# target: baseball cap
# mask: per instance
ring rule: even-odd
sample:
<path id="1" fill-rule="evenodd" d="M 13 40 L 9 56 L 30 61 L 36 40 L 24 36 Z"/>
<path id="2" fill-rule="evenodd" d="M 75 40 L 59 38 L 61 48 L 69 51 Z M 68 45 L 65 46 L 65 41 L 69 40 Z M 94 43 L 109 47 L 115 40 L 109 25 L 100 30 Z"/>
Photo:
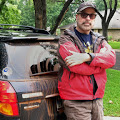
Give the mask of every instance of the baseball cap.
<path id="1" fill-rule="evenodd" d="M 95 5 L 91 2 L 84 2 L 82 3 L 81 3 L 77 11 L 78 14 L 79 11 L 83 11 L 85 9 L 90 7 L 95 9 L 96 12 L 96 5 Z"/>

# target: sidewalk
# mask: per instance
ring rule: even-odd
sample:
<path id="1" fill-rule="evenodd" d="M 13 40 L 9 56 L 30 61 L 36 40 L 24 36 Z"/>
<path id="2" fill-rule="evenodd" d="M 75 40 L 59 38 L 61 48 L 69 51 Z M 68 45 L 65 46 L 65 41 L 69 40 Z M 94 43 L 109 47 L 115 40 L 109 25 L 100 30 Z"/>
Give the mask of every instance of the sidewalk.
<path id="1" fill-rule="evenodd" d="M 116 117 L 104 116 L 104 120 L 120 120 L 120 117 Z"/>

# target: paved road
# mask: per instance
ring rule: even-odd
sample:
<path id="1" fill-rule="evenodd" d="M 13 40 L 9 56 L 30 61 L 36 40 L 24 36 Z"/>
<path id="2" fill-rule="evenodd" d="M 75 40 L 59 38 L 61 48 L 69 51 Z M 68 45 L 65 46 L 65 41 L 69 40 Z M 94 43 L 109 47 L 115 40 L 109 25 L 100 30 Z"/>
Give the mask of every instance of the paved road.
<path id="1" fill-rule="evenodd" d="M 113 69 L 120 70 L 120 50 L 115 50 L 116 52 L 116 63 L 114 67 L 112 67 Z"/>

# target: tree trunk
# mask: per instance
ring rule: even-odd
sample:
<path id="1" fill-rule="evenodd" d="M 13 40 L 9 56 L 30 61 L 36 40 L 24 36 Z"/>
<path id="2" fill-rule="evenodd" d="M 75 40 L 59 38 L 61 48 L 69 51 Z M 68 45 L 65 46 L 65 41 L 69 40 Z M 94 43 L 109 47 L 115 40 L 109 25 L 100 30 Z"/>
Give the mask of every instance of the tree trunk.
<path id="1" fill-rule="evenodd" d="M 42 29 L 46 29 L 46 17 L 47 19 L 46 14 L 46 0 L 33 0 L 34 4 L 35 14 L 35 27 L 38 28 Z"/>
<path id="2" fill-rule="evenodd" d="M 107 23 L 104 23 L 103 21 L 102 26 L 102 32 L 103 36 L 107 39 L 105 40 L 108 41 L 108 27 Z"/>
<path id="3" fill-rule="evenodd" d="M 106 37 L 107 42 L 108 40 L 108 32 L 107 34 L 109 24 L 111 20 L 114 15 L 114 13 L 115 13 L 117 8 L 118 0 L 114 0 L 114 1 L 114 5 L 112 7 L 112 3 L 113 1 L 111 0 L 109 2 L 110 9 L 109 10 L 109 15 L 108 12 L 108 8 L 107 1 L 105 0 L 103 0 L 105 7 L 105 11 L 103 16 L 97 9 L 98 16 L 99 15 L 100 16 L 102 20 L 102 24 L 103 36 Z M 107 15 L 108 15 L 108 16 L 107 17 Z"/>
<path id="4" fill-rule="evenodd" d="M 69 6 L 73 0 L 67 0 L 67 2 L 65 2 L 64 6 L 56 20 L 54 27 L 52 28 L 50 32 L 52 33 L 50 34 L 54 34 L 54 33 L 61 22 L 64 16 L 67 11 Z"/>

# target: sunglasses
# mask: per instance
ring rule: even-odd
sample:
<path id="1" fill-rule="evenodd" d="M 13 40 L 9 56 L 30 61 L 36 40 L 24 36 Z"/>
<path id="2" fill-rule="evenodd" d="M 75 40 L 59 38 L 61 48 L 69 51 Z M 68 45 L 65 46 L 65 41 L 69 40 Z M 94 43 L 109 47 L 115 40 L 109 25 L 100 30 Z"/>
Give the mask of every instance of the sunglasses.
<path id="1" fill-rule="evenodd" d="M 90 19 L 95 19 L 96 18 L 96 14 L 90 14 L 82 12 L 80 12 L 76 14 L 80 14 L 82 18 L 87 18 L 87 15 L 88 17 L 89 15 Z"/>

